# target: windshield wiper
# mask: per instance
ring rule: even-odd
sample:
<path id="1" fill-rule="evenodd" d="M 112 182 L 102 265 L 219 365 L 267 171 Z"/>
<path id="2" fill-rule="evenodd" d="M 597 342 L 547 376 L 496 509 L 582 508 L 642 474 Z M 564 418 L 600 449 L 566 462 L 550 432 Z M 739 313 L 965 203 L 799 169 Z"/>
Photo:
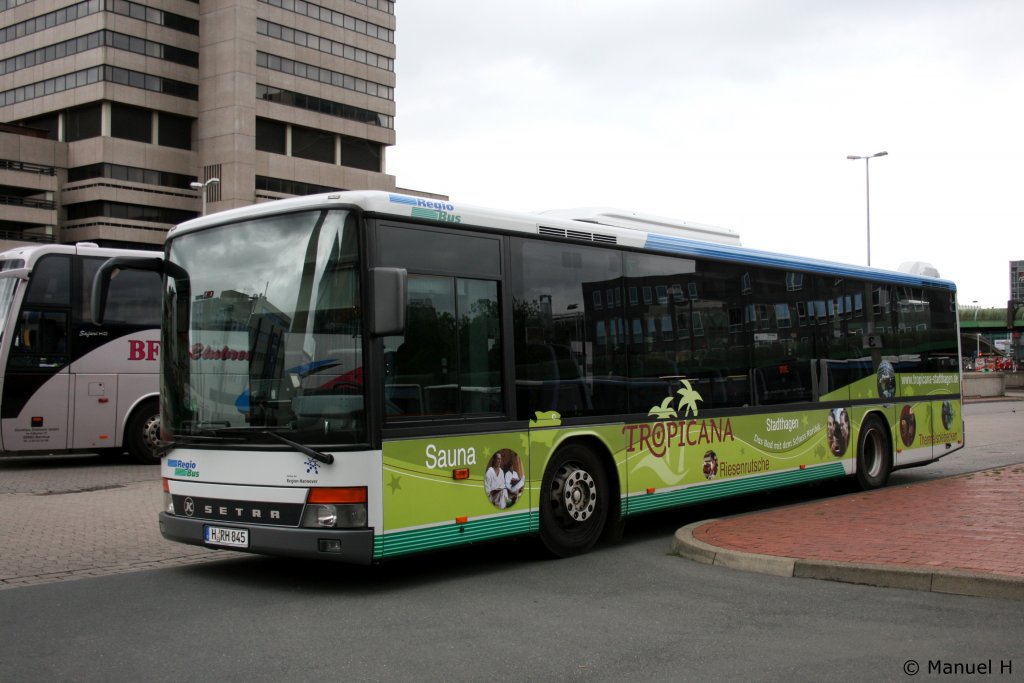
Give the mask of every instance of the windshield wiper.
<path id="1" fill-rule="evenodd" d="M 291 446 L 297 450 L 325 464 L 333 464 L 335 457 L 331 454 L 321 452 L 299 443 L 285 437 L 278 433 L 267 430 L 258 433 L 269 436 L 287 445 Z"/>
<path id="2" fill-rule="evenodd" d="M 211 436 L 195 435 L 185 435 L 179 438 L 181 443 L 187 443 L 193 439 L 195 443 L 240 442 L 246 441 L 246 436 L 255 434 L 271 437 L 325 464 L 333 464 L 335 459 L 333 455 L 319 451 L 292 440 L 278 433 L 269 430 L 250 427 L 237 428 L 221 427 L 223 428 L 212 427 L 213 423 L 204 423 L 204 428 L 216 434 Z M 180 441 L 177 436 L 174 444 Z"/>
<path id="3" fill-rule="evenodd" d="M 241 437 L 231 436 L 180 435 L 175 435 L 173 439 L 169 441 L 162 441 L 156 452 L 159 457 L 163 457 L 171 448 L 183 446 L 196 445 L 205 445 L 223 443 L 239 443 L 245 440 Z"/>

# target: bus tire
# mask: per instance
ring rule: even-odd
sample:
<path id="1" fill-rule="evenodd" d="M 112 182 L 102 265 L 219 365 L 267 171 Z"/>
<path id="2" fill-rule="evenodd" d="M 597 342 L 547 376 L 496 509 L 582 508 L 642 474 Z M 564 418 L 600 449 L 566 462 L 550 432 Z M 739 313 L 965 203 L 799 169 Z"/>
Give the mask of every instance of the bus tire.
<path id="1" fill-rule="evenodd" d="M 859 435 L 856 462 L 856 480 L 862 490 L 869 490 L 878 488 L 886 484 L 892 467 L 892 446 L 888 431 L 883 422 L 877 415 L 868 415 L 862 424 Z"/>
<path id="2" fill-rule="evenodd" d="M 159 404 L 155 400 L 145 402 L 136 408 L 127 424 L 125 438 L 125 444 L 130 455 L 138 462 L 142 464 L 159 464 L 160 458 L 158 451 L 159 445 L 160 425 Z"/>
<path id="3" fill-rule="evenodd" d="M 609 510 L 609 479 L 602 461 L 592 450 L 581 444 L 568 444 L 558 450 L 549 462 L 542 481 L 539 529 L 542 543 L 549 552 L 558 557 L 567 557 L 585 553 L 593 547 L 603 533 Z"/>

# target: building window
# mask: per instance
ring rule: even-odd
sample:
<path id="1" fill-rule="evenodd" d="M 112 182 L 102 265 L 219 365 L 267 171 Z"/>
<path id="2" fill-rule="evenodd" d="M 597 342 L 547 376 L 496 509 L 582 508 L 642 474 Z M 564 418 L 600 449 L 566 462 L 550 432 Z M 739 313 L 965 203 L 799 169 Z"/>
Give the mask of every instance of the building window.
<path id="1" fill-rule="evenodd" d="M 358 3 L 390 14 L 394 14 L 394 4 L 393 0 L 354 0 Z"/>
<path id="2" fill-rule="evenodd" d="M 780 329 L 792 327 L 791 317 L 789 305 L 784 303 L 775 304 L 777 325 Z"/>
<path id="3" fill-rule="evenodd" d="M 47 132 L 46 138 L 53 140 L 57 140 L 59 131 L 59 113 L 52 113 L 37 117 L 20 121 L 18 125 L 44 130 Z"/>
<path id="4" fill-rule="evenodd" d="M 306 79 L 390 100 L 394 100 L 394 89 L 389 86 L 327 69 L 258 51 L 257 56 L 257 66 L 278 71 Z"/>
<path id="5" fill-rule="evenodd" d="M 69 220 L 79 220 L 102 217 L 129 220 L 162 223 L 174 225 L 196 217 L 196 212 L 172 209 L 146 205 L 140 205 L 116 202 L 98 201 L 67 205 L 67 216 Z"/>
<path id="6" fill-rule="evenodd" d="M 95 103 L 87 106 L 69 110 L 65 114 L 65 141 L 70 142 L 100 136 L 101 132 L 101 103 Z"/>
<path id="7" fill-rule="evenodd" d="M 256 122 L 256 150 L 279 154 L 287 154 L 287 126 L 283 123 L 263 118 L 257 117 Z"/>
<path id="8" fill-rule="evenodd" d="M 115 103 L 111 103 L 111 137 L 132 140 L 147 143 L 152 143 L 152 114 L 150 110 Z"/>
<path id="9" fill-rule="evenodd" d="M 346 136 L 341 136 L 341 156 L 340 161 L 341 165 L 376 172 L 381 172 L 381 145 L 367 140 Z"/>
<path id="10" fill-rule="evenodd" d="M 0 62 L 0 74 L 4 74 L 71 56 L 90 50 L 106 46 L 194 67 L 198 67 L 198 53 L 117 32 L 104 30 L 80 36 L 5 59 Z"/>
<path id="11" fill-rule="evenodd" d="M 393 116 L 358 107 L 261 84 L 256 85 L 256 95 L 258 99 L 304 109 L 327 115 L 385 128 L 393 128 L 394 123 Z"/>
<path id="12" fill-rule="evenodd" d="M 334 135 L 318 130 L 296 126 L 292 126 L 292 141 L 291 156 L 327 163 L 335 163 Z"/>
<path id="13" fill-rule="evenodd" d="M 158 116 L 158 145 L 182 149 L 191 149 L 191 138 L 192 122 L 190 118 L 175 115 L 164 112 L 160 112 Z"/>
<path id="14" fill-rule="evenodd" d="M 389 42 L 394 42 L 394 31 L 386 27 L 371 23 L 355 17 L 338 12 L 311 2 L 292 2 L 292 0 L 259 0 L 270 5 L 283 8 L 349 30 Z"/>
<path id="15" fill-rule="evenodd" d="M 104 11 L 111 12 L 143 21 L 163 26 L 194 35 L 199 35 L 198 20 L 157 9 L 127 0 L 117 0 L 113 2 L 103 2 L 99 0 L 86 0 L 61 8 L 0 29 L 0 43 L 6 42 L 74 21 L 80 18 Z"/>
<path id="16" fill-rule="evenodd" d="M 186 175 L 115 164 L 97 163 L 68 169 L 68 182 L 75 182 L 99 178 L 103 178 L 185 189 L 190 187 L 190 183 L 196 180 L 195 176 Z"/>
<path id="17" fill-rule="evenodd" d="M 256 190 L 295 195 L 308 195 L 339 191 L 343 191 L 343 188 L 327 186 L 299 181 L 256 175 L 255 180 Z"/>
<path id="18" fill-rule="evenodd" d="M 261 19 L 257 19 L 257 33 L 284 41 L 289 42 L 363 64 L 389 71 L 394 71 L 394 59 L 387 56 L 375 53 L 352 46 Z"/>
<path id="19" fill-rule="evenodd" d="M 100 65 L 0 92 L 0 106 L 9 106 L 13 104 L 105 81 L 116 83 L 193 100 L 198 100 L 198 89 L 197 85 L 146 74 L 108 65 Z"/>

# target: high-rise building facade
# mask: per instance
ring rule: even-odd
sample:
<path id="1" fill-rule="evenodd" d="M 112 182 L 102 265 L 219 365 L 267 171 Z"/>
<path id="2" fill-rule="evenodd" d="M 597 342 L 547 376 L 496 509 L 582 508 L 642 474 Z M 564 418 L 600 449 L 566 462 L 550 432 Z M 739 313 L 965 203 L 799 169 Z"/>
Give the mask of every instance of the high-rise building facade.
<path id="1" fill-rule="evenodd" d="M 281 197 L 338 189 L 395 189 L 394 177 L 385 173 L 385 150 L 395 143 L 395 14 L 391 0 L 0 0 L 0 206 L 0 240 L 90 241 L 108 245 L 161 245 L 168 228 L 205 210 L 210 212 Z"/>
<path id="2" fill-rule="evenodd" d="M 1012 301 L 1024 303 L 1024 260 L 1009 261 L 1010 271 L 1010 288 L 1009 297 Z"/>

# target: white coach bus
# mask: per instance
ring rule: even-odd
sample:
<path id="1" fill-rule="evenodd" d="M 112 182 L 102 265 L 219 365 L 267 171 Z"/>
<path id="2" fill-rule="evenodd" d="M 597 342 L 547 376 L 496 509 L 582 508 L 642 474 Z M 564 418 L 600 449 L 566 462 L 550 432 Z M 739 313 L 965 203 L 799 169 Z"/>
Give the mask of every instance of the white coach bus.
<path id="1" fill-rule="evenodd" d="M 160 258 L 160 253 L 96 247 L 89 242 L 76 245 L 37 245 L 14 248 L 0 253 L 0 456 L 129 451 L 140 463 L 156 463 L 159 428 L 159 339 L 161 280 L 155 273 L 128 271 L 111 281 L 104 324 L 94 325 L 88 311 L 93 277 L 98 268 L 111 257 L 120 255 Z"/>

